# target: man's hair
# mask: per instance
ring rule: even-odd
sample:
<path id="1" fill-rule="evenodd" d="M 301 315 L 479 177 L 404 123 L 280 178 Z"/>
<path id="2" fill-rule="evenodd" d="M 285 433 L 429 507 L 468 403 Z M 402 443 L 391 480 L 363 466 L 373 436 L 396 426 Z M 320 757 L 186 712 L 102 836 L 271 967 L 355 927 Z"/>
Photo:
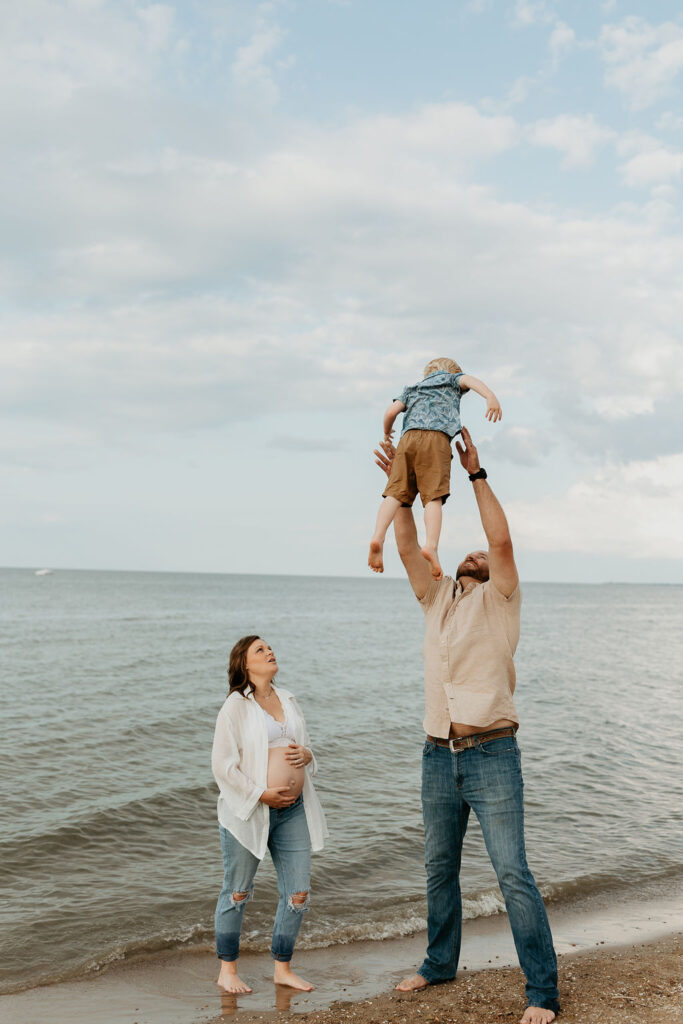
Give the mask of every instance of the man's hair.
<path id="1" fill-rule="evenodd" d="M 462 370 L 458 363 L 451 359 L 446 357 L 440 357 L 431 360 L 425 367 L 423 376 L 425 377 L 438 371 L 444 371 L 453 374 L 462 373 Z"/>

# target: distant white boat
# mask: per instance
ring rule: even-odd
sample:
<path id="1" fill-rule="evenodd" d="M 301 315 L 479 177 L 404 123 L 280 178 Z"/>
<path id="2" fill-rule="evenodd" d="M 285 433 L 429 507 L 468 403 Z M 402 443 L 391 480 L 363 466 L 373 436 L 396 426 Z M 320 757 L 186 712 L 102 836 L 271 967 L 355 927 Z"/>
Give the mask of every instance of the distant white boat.
<path id="1" fill-rule="evenodd" d="M 34 574 L 37 576 L 44 576 L 53 574 L 53 570 L 46 568 L 36 570 Z"/>

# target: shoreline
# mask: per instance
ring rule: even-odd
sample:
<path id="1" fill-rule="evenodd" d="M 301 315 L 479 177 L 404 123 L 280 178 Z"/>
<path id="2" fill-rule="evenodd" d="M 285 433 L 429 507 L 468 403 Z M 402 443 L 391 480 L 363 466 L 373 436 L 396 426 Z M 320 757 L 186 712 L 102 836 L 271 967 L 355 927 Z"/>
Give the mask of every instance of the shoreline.
<path id="1" fill-rule="evenodd" d="M 679 1024 L 683 1019 L 683 985 L 680 981 L 680 967 L 683 939 L 680 933 L 646 943 L 578 950 L 566 955 L 559 954 L 558 968 L 561 1008 L 559 1020 L 568 1024 L 583 1024 L 590 1020 L 600 1020 L 602 1024 L 649 1024 L 655 1019 L 663 1016 L 669 1024 Z M 524 977 L 519 967 L 496 967 L 466 974 L 459 972 L 457 980 L 408 994 L 391 991 L 367 1000 L 347 1002 L 340 1000 L 327 1009 L 306 1014 L 304 1019 L 309 1024 L 411 1024 L 418 1021 L 428 1024 L 471 1024 L 473 1019 L 484 1021 L 501 1020 L 516 1024 L 525 1009 Z M 234 1015 L 225 999 L 221 1014 L 201 1024 L 221 1024 Z M 275 1019 L 282 1014 L 272 1013 L 240 1015 L 243 1022 Z"/>
<path id="2" fill-rule="evenodd" d="M 419 994 L 405 997 L 391 991 L 398 980 L 414 971 L 424 956 L 426 937 L 423 932 L 409 937 L 359 942 L 299 952 L 293 968 L 317 984 L 314 993 L 295 993 L 287 989 L 276 992 L 272 982 L 272 962 L 267 954 L 245 954 L 240 960 L 242 976 L 253 985 L 254 994 L 237 999 L 221 993 L 215 984 L 217 973 L 215 954 L 204 947 L 141 955 L 88 978 L 47 985 L 0 997 L 0 1018 L 20 1024 L 131 1024 L 216 1024 L 232 1015 L 244 1020 L 267 1020 L 287 1010 L 325 1024 L 339 1021 L 339 1011 L 329 1008 L 343 1004 L 345 1019 L 363 1021 L 403 1020 L 397 1000 L 421 998 Z M 560 966 L 579 955 L 598 957 L 601 963 L 613 963 L 611 957 L 633 955 L 633 949 L 648 949 L 650 943 L 667 950 L 683 930 L 683 897 L 670 896 L 646 899 L 634 898 L 617 904 L 604 898 L 579 901 L 571 906 L 548 906 Z M 523 1009 L 523 978 L 519 970 L 506 914 L 464 921 L 462 955 L 457 981 L 427 989 L 428 1003 L 444 1011 L 455 990 L 467 992 L 468 981 L 477 971 L 479 980 L 490 975 L 507 979 L 499 993 L 508 992 L 509 1007 L 504 1011 L 502 1002 L 494 1014 L 518 1021 Z M 371 1006 L 382 1007 L 382 1013 L 399 1013 L 392 1017 L 362 1016 Z M 654 953 L 642 978 L 647 979 L 658 964 Z M 482 991 L 499 990 L 501 982 L 485 981 Z M 631 950 L 619 955 L 613 951 L 631 945 Z"/>

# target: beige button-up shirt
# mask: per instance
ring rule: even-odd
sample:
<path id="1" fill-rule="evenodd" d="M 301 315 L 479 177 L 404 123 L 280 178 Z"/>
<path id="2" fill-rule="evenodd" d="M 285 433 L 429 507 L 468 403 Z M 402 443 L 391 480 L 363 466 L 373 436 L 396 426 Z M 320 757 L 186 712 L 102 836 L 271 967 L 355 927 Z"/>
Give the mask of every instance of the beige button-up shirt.
<path id="1" fill-rule="evenodd" d="M 431 583 L 420 603 L 425 614 L 425 633 L 423 649 L 426 706 L 423 727 L 430 736 L 448 738 L 451 721 L 484 728 L 501 719 L 508 719 L 517 724 L 519 720 L 513 699 L 516 679 L 513 657 L 519 640 L 520 626 L 521 592 L 519 587 L 506 599 L 490 580 L 480 584 L 472 582 L 464 588 L 446 575 L 441 581 Z"/>

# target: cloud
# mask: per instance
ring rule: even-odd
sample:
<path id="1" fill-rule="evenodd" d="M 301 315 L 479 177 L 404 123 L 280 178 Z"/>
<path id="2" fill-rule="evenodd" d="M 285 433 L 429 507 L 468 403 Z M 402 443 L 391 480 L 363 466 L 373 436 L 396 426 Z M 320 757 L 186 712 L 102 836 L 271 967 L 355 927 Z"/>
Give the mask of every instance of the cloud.
<path id="1" fill-rule="evenodd" d="M 505 198 L 504 188 L 481 184 L 508 154 L 527 156 L 529 144 L 556 148 L 570 165 L 583 166 L 613 135 L 593 118 L 564 115 L 526 127 L 510 116 L 487 114 L 465 102 L 432 103 L 388 115 L 352 115 L 329 127 L 262 112 L 252 125 L 245 102 L 235 100 L 231 70 L 240 59 L 244 82 L 276 53 L 276 37 L 254 42 L 268 12 L 260 11 L 214 60 L 225 70 L 220 96 L 187 87 L 181 74 L 159 95 L 159 68 L 150 57 L 153 46 L 168 50 L 163 74 L 176 72 L 178 26 L 159 4 L 146 21 L 129 12 L 111 25 L 109 8 L 98 8 L 108 33 L 99 43 L 110 53 L 107 73 L 56 42 L 51 63 L 67 72 L 73 88 L 58 99 L 32 93 L 21 118 L 2 110 L 3 144 L 20 158 L 1 162 L 3 231 L 0 258 L 6 304 L 0 365 L 0 398 L 11 416 L 63 424 L 62 445 L 84 453 L 83 439 L 112 438 L 123 444 L 154 433 L 209 429 L 283 408 L 283 387 L 303 411 L 382 408 L 387 396 L 436 353 L 450 353 L 493 384 L 501 365 L 519 368 L 503 382 L 502 400 L 528 379 L 537 408 L 553 410 L 555 435 L 573 446 L 578 435 L 575 403 L 557 400 L 557 393 L 587 396 L 585 427 L 595 448 L 625 444 L 610 418 L 611 398 L 633 387 L 634 358 L 646 351 L 637 390 L 654 418 L 667 397 L 683 390 L 675 365 L 675 341 L 683 313 L 678 285 L 683 243 L 674 225 L 646 203 L 583 216 Z M 528 465 L 547 457 L 538 429 L 527 422 L 500 437 L 501 450 Z M 79 55 L 95 23 L 83 16 L 73 42 Z M 133 93 L 118 76 L 131 62 Z M 626 400 L 631 422 L 647 418 Z M 33 79 L 41 56 L 29 49 Z M 2 45 L 22 49 L 11 32 Z M 147 36 L 150 16 L 157 29 L 154 41 Z M 646 151 L 621 149 L 628 160 Z"/>
<path id="2" fill-rule="evenodd" d="M 683 558 L 683 539 L 680 529 L 680 510 L 683 505 L 683 454 L 679 453 L 647 460 L 608 465 L 578 480 L 564 494 L 531 502 L 513 501 L 507 503 L 506 512 L 519 548 L 534 551 L 571 551 L 602 556 L 616 554 L 642 559 Z"/>
<path id="3" fill-rule="evenodd" d="M 626 184 L 633 187 L 649 186 L 655 184 L 668 182 L 679 177 L 683 169 L 683 152 L 672 151 L 664 147 L 659 147 L 636 155 L 620 166 L 620 172 Z"/>
<path id="4" fill-rule="evenodd" d="M 533 466 L 538 464 L 552 451 L 553 443 L 547 432 L 538 428 L 520 426 L 504 427 L 490 439 L 479 446 L 484 451 L 490 451 L 495 459 L 523 466 Z"/>
<path id="5" fill-rule="evenodd" d="M 279 435 L 272 439 L 269 446 L 291 452 L 311 453 L 328 452 L 340 452 L 348 447 L 348 442 L 343 439 L 333 438 L 329 439 L 317 438 L 298 437 L 287 435 Z"/>
<path id="6" fill-rule="evenodd" d="M 639 17 L 630 16 L 623 19 L 621 23 L 603 26 L 599 40 L 599 47 L 605 66 L 605 83 L 620 91 L 634 110 L 643 110 L 669 94 L 676 79 L 683 68 L 683 26 L 674 22 L 664 22 L 656 26 Z"/>
<path id="7" fill-rule="evenodd" d="M 510 117 L 486 116 L 464 103 L 427 104 L 402 116 L 358 117 L 331 129 L 294 125 L 286 142 L 268 140 L 256 151 L 235 152 L 231 138 L 212 156 L 198 152 L 189 133 L 183 149 L 142 150 L 136 141 L 117 161 L 88 159 L 79 153 L 49 155 L 25 178 L 22 207 L 5 208 L 15 232 L 5 237 L 6 294 L 10 302 L 0 362 L 0 396 L 13 415 L 40 413 L 105 436 L 202 428 L 258 415 L 264 403 L 278 412 L 285 382 L 302 409 L 366 407 L 379 402 L 436 352 L 447 352 L 488 378 L 511 355 L 535 383 L 536 401 L 553 403 L 557 385 L 591 395 L 630 386 L 633 354 L 648 349 L 639 392 L 655 406 L 678 382 L 668 352 L 683 314 L 677 284 L 683 245 L 681 238 L 639 209 L 580 218 L 505 200 L 476 182 L 479 167 L 524 144 L 524 130 Z M 591 119 L 564 118 L 534 126 L 534 139 L 554 144 L 578 162 L 605 139 L 605 131 Z M 526 461 L 541 457 L 536 436 L 510 435 L 510 450 Z M 575 410 L 558 405 L 558 436 L 573 436 Z M 21 309 L 28 296 L 38 309 L 30 315 Z M 608 424 L 596 413 L 594 437 Z"/>
<path id="8" fill-rule="evenodd" d="M 513 24 L 523 27 L 552 20 L 553 16 L 554 4 L 548 0 L 516 0 L 514 9 Z"/>
<path id="9" fill-rule="evenodd" d="M 550 38 L 549 45 L 553 66 L 557 68 L 560 62 L 576 45 L 576 36 L 574 30 L 564 22 L 559 21 L 555 24 Z"/>
<path id="10" fill-rule="evenodd" d="M 553 148 L 564 154 L 563 166 L 568 167 L 588 166 L 593 162 L 596 149 L 617 137 L 615 132 L 600 125 L 592 115 L 580 116 L 564 114 L 554 118 L 541 120 L 529 126 L 527 133 L 529 139 L 535 145 Z"/>
<path id="11" fill-rule="evenodd" d="M 175 18 L 175 12 L 171 6 L 163 4 L 152 4 L 146 7 L 140 7 L 136 9 L 136 13 L 147 29 L 149 45 L 153 51 L 162 51 L 168 46 L 172 36 Z"/>
<path id="12" fill-rule="evenodd" d="M 279 90 L 276 83 L 272 65 L 269 60 L 282 43 L 285 34 L 279 26 L 262 22 L 254 32 L 248 43 L 238 49 L 232 67 L 233 78 L 238 87 L 249 90 L 256 88 L 267 102 L 275 103 L 279 97 Z"/>

